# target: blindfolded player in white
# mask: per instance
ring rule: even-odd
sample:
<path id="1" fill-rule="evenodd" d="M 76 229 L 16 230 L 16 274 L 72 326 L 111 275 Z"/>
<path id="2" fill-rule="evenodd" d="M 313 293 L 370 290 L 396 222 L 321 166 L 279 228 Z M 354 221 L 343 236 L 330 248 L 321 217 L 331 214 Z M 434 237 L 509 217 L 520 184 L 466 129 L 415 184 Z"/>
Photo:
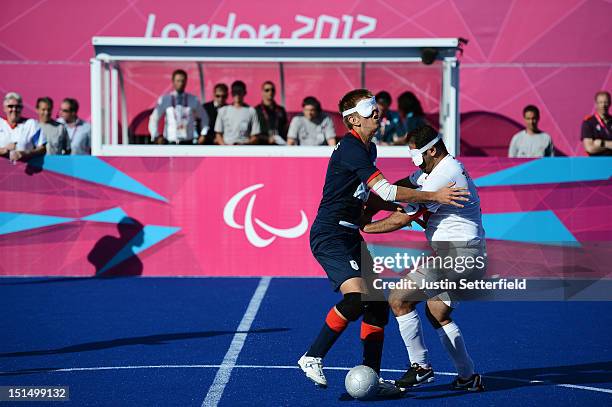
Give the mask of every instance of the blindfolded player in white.
<path id="1" fill-rule="evenodd" d="M 448 280 L 457 281 L 463 278 L 476 279 L 484 275 L 486 267 L 485 237 L 481 219 L 480 200 L 475 186 L 462 164 L 448 153 L 440 135 L 432 127 L 426 126 L 411 133 L 409 141 L 411 160 L 419 169 L 410 176 L 397 182 L 396 185 L 426 191 L 434 191 L 451 182 L 456 186 L 467 188 L 470 193 L 468 201 L 461 207 L 435 203 L 413 204 L 403 212 L 397 212 L 382 220 L 366 224 L 362 229 L 367 233 L 383 233 L 396 230 L 415 220 L 424 227 L 426 236 L 436 256 L 443 259 L 449 256 L 456 260 L 471 258 L 473 267 L 466 268 L 450 267 L 421 267 L 406 276 L 420 287 L 431 287 L 434 283 Z M 424 342 L 420 319 L 415 307 L 420 300 L 427 299 L 426 310 L 428 320 L 437 331 L 443 345 L 456 367 L 458 375 L 452 385 L 453 389 L 460 390 L 479 391 L 484 389 L 480 375 L 474 372 L 474 364 L 468 353 L 459 327 L 451 318 L 451 313 L 457 305 L 457 291 L 443 290 L 394 290 L 390 293 L 389 302 L 398 322 L 401 335 L 405 343 L 411 364 L 410 369 L 395 384 L 402 388 L 411 387 L 433 381 L 435 373 L 429 363 L 428 352 Z"/>

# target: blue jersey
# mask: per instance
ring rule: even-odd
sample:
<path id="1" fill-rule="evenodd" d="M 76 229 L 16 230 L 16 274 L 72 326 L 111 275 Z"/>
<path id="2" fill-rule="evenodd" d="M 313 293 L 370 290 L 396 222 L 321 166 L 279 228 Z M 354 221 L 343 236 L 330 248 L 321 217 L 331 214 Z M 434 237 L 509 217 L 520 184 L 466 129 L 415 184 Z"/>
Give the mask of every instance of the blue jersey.
<path id="1" fill-rule="evenodd" d="M 380 172 L 375 165 L 377 154 L 376 145 L 370 141 L 367 146 L 356 133 L 347 133 L 336 147 L 329 161 L 322 198 L 315 221 L 318 230 L 322 231 L 330 227 L 337 229 L 338 224 L 345 224 L 358 225 L 363 209 L 364 202 L 368 199 L 369 193 L 368 182 L 377 176 Z"/>

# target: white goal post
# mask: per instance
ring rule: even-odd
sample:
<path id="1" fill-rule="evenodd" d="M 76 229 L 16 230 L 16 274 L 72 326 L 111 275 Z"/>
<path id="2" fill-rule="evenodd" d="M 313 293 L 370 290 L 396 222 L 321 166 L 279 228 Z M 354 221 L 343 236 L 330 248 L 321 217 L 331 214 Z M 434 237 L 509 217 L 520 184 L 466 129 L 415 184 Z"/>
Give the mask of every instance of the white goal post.
<path id="1" fill-rule="evenodd" d="M 214 62 L 258 62 L 277 63 L 280 71 L 280 81 L 279 86 L 281 101 L 285 100 L 285 87 L 283 69 L 285 63 L 300 62 L 361 63 L 361 84 L 365 85 L 365 68 L 367 63 L 383 62 L 392 63 L 422 62 L 424 48 L 436 60 L 441 62 L 441 91 L 439 115 L 440 128 L 449 152 L 454 155 L 459 155 L 459 63 L 457 55 L 464 41 L 459 38 L 400 39 L 349 39 L 345 40 L 329 39 L 289 39 L 267 40 L 239 39 L 188 39 L 166 38 L 98 37 L 94 37 L 92 41 L 96 56 L 90 60 L 91 88 L 92 154 L 102 156 L 328 156 L 332 153 L 330 147 L 244 146 L 206 146 L 128 145 L 128 109 L 121 67 L 122 62 L 137 61 L 168 62 L 195 62 L 203 79 L 203 64 Z M 379 157 L 399 157 L 406 156 L 404 149 L 393 147 L 379 147 Z M 204 82 L 200 80 L 200 95 L 204 100 Z M 121 144 L 118 138 L 121 131 Z"/>

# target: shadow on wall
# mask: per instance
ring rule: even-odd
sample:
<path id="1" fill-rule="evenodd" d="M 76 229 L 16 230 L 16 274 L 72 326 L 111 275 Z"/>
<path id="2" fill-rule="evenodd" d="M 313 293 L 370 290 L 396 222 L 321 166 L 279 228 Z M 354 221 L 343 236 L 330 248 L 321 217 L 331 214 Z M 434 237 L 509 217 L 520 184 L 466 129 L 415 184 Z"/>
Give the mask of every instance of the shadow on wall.
<path id="1" fill-rule="evenodd" d="M 135 253 L 135 249 L 141 246 L 144 242 L 144 227 L 140 222 L 133 218 L 129 217 L 123 217 L 117 225 L 119 237 L 109 235 L 102 237 L 94 246 L 88 255 L 88 260 L 95 268 L 95 277 L 114 277 L 137 276 L 142 275 L 143 269 L 143 263 Z"/>

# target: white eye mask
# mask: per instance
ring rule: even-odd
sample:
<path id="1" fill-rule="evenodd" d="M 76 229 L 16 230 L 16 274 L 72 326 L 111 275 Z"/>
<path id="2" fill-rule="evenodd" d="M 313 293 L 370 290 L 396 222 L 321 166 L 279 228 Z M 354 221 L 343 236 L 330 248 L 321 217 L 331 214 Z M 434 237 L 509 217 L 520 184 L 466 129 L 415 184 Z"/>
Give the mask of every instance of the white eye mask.
<path id="1" fill-rule="evenodd" d="M 345 117 L 355 112 L 356 112 L 361 116 L 365 118 L 369 117 L 372 115 L 374 108 L 378 108 L 375 97 L 367 99 L 363 99 L 358 102 L 354 108 L 349 109 L 342 112 L 342 116 Z"/>
<path id="2" fill-rule="evenodd" d="M 409 154 L 415 166 L 419 167 L 423 162 L 423 155 L 427 150 L 431 148 L 441 139 L 441 135 L 439 133 L 438 136 L 421 148 L 419 149 L 410 149 Z"/>

